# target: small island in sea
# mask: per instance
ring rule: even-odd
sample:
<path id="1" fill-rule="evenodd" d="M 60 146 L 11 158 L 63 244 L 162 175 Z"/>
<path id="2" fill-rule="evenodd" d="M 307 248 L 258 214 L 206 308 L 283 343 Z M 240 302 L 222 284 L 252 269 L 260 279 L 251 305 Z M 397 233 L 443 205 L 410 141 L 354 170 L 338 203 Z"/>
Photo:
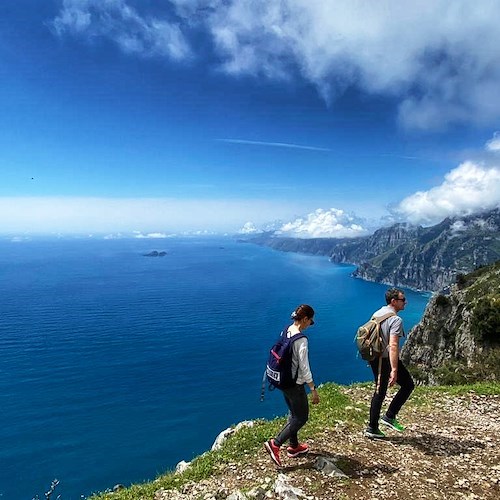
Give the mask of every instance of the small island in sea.
<path id="1" fill-rule="evenodd" d="M 163 257 L 167 255 L 167 252 L 165 251 L 160 251 L 154 250 L 146 254 L 143 254 L 143 256 L 148 257 Z"/>

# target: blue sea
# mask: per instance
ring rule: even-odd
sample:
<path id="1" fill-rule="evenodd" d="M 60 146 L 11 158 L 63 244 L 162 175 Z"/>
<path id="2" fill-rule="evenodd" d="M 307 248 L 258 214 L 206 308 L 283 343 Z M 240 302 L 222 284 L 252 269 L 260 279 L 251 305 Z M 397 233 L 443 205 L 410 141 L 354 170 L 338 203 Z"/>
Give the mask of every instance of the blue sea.
<path id="1" fill-rule="evenodd" d="M 311 364 L 316 384 L 329 381 L 340 383 L 370 380 L 370 371 L 356 355 L 353 340 L 355 328 L 383 303 L 386 286 L 351 278 L 354 267 L 329 263 L 328 258 L 285 253 L 228 238 L 214 238 L 150 240 L 129 239 L 110 240 L 82 239 L 0 241 L 0 499 L 28 500 L 47 491 L 53 478 L 61 481 L 56 490 L 63 500 L 76 500 L 121 483 L 127 485 L 148 480 L 209 449 L 218 433 L 238 421 L 285 414 L 285 406 L 280 393 L 267 393 L 264 403 L 259 400 L 266 354 L 296 306 L 306 302 L 314 307 L 316 324 L 308 330 Z M 408 304 L 402 315 L 407 330 L 420 320 L 429 296 L 407 290 Z M 144 257 L 151 250 L 166 251 L 165 257 Z"/>

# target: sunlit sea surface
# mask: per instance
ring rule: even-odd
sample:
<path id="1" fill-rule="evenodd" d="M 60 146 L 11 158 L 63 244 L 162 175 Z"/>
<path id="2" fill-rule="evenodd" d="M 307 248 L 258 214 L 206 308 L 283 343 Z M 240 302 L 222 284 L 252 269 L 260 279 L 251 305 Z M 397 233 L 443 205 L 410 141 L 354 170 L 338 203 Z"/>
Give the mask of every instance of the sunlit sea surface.
<path id="1" fill-rule="evenodd" d="M 384 302 L 385 286 L 352 278 L 353 266 L 333 265 L 327 258 L 284 253 L 227 238 L 155 240 L 44 240 L 0 243 L 0 499 L 31 500 L 37 493 L 41 499 L 55 477 L 61 482 L 56 491 L 63 500 L 74 500 L 122 484 L 147 481 L 210 448 L 218 433 L 238 421 L 285 414 L 285 406 L 280 393 L 268 393 L 264 402 L 259 401 L 262 376 L 268 349 L 288 320 L 291 312 L 299 303 L 310 303 L 316 311 L 315 326 L 307 331 L 310 341 L 310 359 L 316 383 L 331 381 L 341 383 L 370 380 L 370 371 L 356 355 L 353 339 L 356 327 Z M 407 290 L 408 304 L 402 315 L 407 330 L 420 319 L 429 296 Z M 165 257 L 144 257 L 150 250 L 167 251 Z"/>

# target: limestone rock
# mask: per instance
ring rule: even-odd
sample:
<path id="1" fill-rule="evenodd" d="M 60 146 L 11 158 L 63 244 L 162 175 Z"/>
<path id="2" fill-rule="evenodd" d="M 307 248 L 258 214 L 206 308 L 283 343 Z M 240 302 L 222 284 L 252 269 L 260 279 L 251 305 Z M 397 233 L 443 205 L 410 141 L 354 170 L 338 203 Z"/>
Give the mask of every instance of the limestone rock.
<path id="1" fill-rule="evenodd" d="M 187 462 L 183 460 L 176 465 L 175 473 L 177 474 L 181 474 L 190 466 L 190 462 Z"/>
<path id="2" fill-rule="evenodd" d="M 313 467 L 321 472 L 326 475 L 336 477 L 347 479 L 348 477 L 343 471 L 338 468 L 334 460 L 330 458 L 322 456 L 318 456 L 315 461 Z"/>
<path id="3" fill-rule="evenodd" d="M 214 450 L 220 449 L 223 443 L 228 437 L 237 432 L 241 429 L 245 427 L 253 427 L 254 423 L 253 421 L 244 421 L 239 423 L 233 428 L 228 428 L 221 432 L 219 434 L 216 438 L 211 448 L 212 452 Z"/>
<path id="4" fill-rule="evenodd" d="M 286 500 L 297 500 L 301 498 L 305 498 L 306 496 L 302 490 L 298 488 L 291 486 L 288 482 L 288 477 L 283 474 L 278 474 L 277 480 L 276 480 L 274 488 L 276 494 L 277 494 L 279 499 Z"/>

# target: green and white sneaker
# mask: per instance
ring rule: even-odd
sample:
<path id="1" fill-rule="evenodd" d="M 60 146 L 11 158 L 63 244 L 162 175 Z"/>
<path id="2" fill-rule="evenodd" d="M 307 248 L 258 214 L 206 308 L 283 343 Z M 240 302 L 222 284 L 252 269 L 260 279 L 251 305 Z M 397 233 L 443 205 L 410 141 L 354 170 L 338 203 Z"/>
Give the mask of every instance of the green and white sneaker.
<path id="1" fill-rule="evenodd" d="M 372 439 L 383 439 L 385 438 L 385 434 L 379 429 L 375 429 L 375 430 L 368 426 L 364 432 L 364 435 Z"/>
<path id="2" fill-rule="evenodd" d="M 386 416 L 383 416 L 380 420 L 381 423 L 392 429 L 397 431 L 398 432 L 404 432 L 405 428 L 394 418 L 395 419 L 390 419 Z"/>

